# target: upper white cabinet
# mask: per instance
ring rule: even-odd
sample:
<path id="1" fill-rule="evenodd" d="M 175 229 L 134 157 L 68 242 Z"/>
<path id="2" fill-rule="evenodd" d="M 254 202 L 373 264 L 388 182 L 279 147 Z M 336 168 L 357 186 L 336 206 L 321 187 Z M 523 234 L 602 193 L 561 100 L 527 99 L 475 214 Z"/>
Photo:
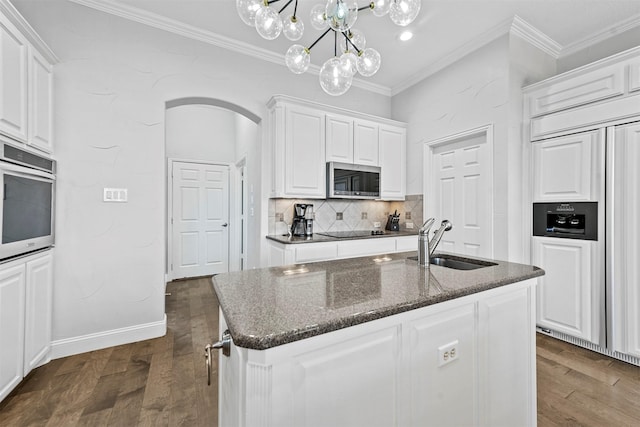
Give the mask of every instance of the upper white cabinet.
<path id="1" fill-rule="evenodd" d="M 640 47 L 636 47 L 593 63 L 537 83 L 524 88 L 525 125 L 529 128 L 531 141 L 599 128 L 607 123 L 620 122 L 637 117 L 640 103 Z"/>
<path id="2" fill-rule="evenodd" d="M 30 49 L 29 74 L 30 87 L 29 105 L 30 109 L 29 116 L 29 124 L 28 143 L 41 150 L 49 153 L 53 152 L 52 106 L 53 90 L 53 78 L 52 65 L 39 52 L 34 49 Z"/>
<path id="3" fill-rule="evenodd" d="M 335 161 L 345 163 L 354 163 L 354 147 L 353 142 L 354 138 L 353 131 L 353 120 L 345 117 L 327 114 L 326 117 L 326 162 Z"/>
<path id="4" fill-rule="evenodd" d="M 353 163 L 365 165 L 379 166 L 379 143 L 378 124 L 372 122 L 355 120 L 354 123 L 354 158 Z"/>
<path id="5" fill-rule="evenodd" d="M 602 188 L 604 176 L 602 174 L 604 163 L 604 130 L 599 130 L 549 139 L 542 141 L 534 142 L 532 146 L 533 166 L 533 202 L 562 201 L 584 201 L 597 200 Z"/>
<path id="6" fill-rule="evenodd" d="M 381 166 L 381 199 L 386 200 L 404 200 L 406 175 L 406 127 L 402 123 L 335 108 L 279 95 L 272 98 L 268 103 L 270 123 L 272 197 L 301 198 L 326 198 L 326 162 L 332 161 L 377 166 Z"/>
<path id="7" fill-rule="evenodd" d="M 10 3 L 1 1 L 0 6 L 0 133 L 22 143 L 25 143 L 34 148 L 49 153 L 53 152 L 52 105 L 53 82 L 52 65 L 56 60 L 53 54 Z"/>
<path id="8" fill-rule="evenodd" d="M 27 142 L 27 116 L 28 112 L 27 103 L 28 65 L 27 61 L 28 55 L 28 46 L 27 41 L 4 15 L 0 14 L 0 132 L 10 137 L 23 142 Z"/>
<path id="9" fill-rule="evenodd" d="M 406 193 L 406 129 L 387 126 L 380 126 L 379 133 L 379 164 L 381 168 L 381 198 L 385 200 L 404 200 Z"/>

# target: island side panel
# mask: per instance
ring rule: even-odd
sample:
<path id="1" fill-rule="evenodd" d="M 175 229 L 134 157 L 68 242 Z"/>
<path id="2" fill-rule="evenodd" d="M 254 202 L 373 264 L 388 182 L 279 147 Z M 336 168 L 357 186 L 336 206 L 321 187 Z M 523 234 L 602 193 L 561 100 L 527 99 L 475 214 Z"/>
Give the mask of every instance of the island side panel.
<path id="1" fill-rule="evenodd" d="M 474 425 L 535 425 L 535 331 L 533 290 L 537 279 L 531 279 L 403 313 L 261 351 L 232 346 L 231 359 L 220 361 L 220 425 L 254 426 L 377 425 L 393 426 L 420 425 L 436 420 L 439 425 L 458 426 L 461 422 Z M 456 340 L 457 358 L 441 365 L 442 349 Z"/>

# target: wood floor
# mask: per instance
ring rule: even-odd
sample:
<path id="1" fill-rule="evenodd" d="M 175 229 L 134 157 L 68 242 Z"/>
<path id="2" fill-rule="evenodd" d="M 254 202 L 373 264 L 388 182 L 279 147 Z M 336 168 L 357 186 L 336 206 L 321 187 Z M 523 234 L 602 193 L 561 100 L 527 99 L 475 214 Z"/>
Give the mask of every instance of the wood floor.
<path id="1" fill-rule="evenodd" d="M 217 302 L 211 290 L 209 278 L 168 283 L 167 291 L 171 293 L 167 298 L 168 333 L 165 337 L 106 349 L 56 360 L 33 371 L 13 393 L 0 404 L 0 426 L 180 426 L 217 426 L 217 382 L 207 388 L 203 347 L 212 337 L 212 331 L 218 331 Z M 640 368 L 600 355 L 542 335 L 538 335 L 537 352 L 538 396 L 538 426 L 640 426 Z"/>

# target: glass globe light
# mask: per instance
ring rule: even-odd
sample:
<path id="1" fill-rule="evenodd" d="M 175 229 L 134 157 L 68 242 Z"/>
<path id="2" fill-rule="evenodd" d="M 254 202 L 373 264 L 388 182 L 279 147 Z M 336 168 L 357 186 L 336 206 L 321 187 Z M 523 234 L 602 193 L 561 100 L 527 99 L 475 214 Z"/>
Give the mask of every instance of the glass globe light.
<path id="1" fill-rule="evenodd" d="M 301 45 L 295 44 L 290 47 L 287 51 L 285 57 L 285 61 L 287 66 L 293 73 L 297 74 L 301 74 L 307 71 L 309 67 L 310 61 L 310 53 L 308 49 Z"/>
<path id="2" fill-rule="evenodd" d="M 372 11 L 375 16 L 380 17 L 381 17 L 389 13 L 390 7 L 392 0 L 375 0 L 373 1 L 374 7 Z"/>
<path id="3" fill-rule="evenodd" d="M 353 77 L 345 74 L 341 66 L 341 62 L 339 58 L 335 57 L 326 61 L 321 68 L 319 75 L 320 84 L 323 90 L 328 94 L 334 96 L 338 96 L 344 94 L 350 87 L 352 83 Z"/>
<path id="4" fill-rule="evenodd" d="M 242 21 L 246 24 L 250 26 L 255 26 L 255 16 L 261 5 L 263 1 L 257 0 L 236 0 L 236 7 L 239 15 Z"/>
<path id="5" fill-rule="evenodd" d="M 325 15 L 330 27 L 336 31 L 343 32 L 349 30 L 357 20 L 358 10 L 357 0 L 328 0 L 325 9 Z"/>
<path id="6" fill-rule="evenodd" d="M 342 69 L 343 73 L 345 73 L 351 76 L 355 75 L 357 71 L 357 56 L 353 52 L 349 51 L 344 53 L 340 57 L 340 65 Z"/>
<path id="7" fill-rule="evenodd" d="M 389 16 L 394 23 L 400 26 L 408 26 L 417 16 L 421 7 L 421 0 L 393 0 L 390 6 Z"/>
<path id="8" fill-rule="evenodd" d="M 292 15 L 290 15 L 285 21 L 283 27 L 283 33 L 287 39 L 293 41 L 297 41 L 302 37 L 304 30 L 304 26 L 303 22 Z"/>
<path id="9" fill-rule="evenodd" d="M 325 5 L 321 4 L 316 4 L 311 10 L 310 21 L 312 26 L 317 30 L 323 30 L 329 25 L 325 17 Z"/>
<path id="10" fill-rule="evenodd" d="M 369 77 L 375 74 L 379 70 L 381 63 L 381 57 L 379 53 L 375 50 L 371 48 L 364 49 L 366 50 L 361 51 L 358 57 L 356 67 L 357 65 L 357 70 L 361 75 L 365 77 Z"/>
<path id="11" fill-rule="evenodd" d="M 348 32 L 347 36 L 348 36 L 351 43 L 344 41 L 344 43 L 340 43 L 342 52 L 350 51 L 354 51 L 355 49 L 353 45 L 359 50 L 364 50 L 366 46 L 366 39 L 363 33 L 357 29 L 353 29 Z"/>
<path id="12" fill-rule="evenodd" d="M 268 40 L 276 39 L 280 34 L 282 32 L 283 24 L 278 12 L 267 6 L 262 5 L 257 12 L 255 18 L 255 26 L 258 33 L 264 38 Z"/>

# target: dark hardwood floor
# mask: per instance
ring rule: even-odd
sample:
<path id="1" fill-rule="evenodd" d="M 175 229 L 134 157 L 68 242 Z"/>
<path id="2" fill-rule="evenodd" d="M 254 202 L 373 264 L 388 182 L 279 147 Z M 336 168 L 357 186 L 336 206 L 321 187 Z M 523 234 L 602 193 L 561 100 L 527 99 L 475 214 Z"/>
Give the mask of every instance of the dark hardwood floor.
<path id="1" fill-rule="evenodd" d="M 212 292 L 209 279 L 194 279 L 169 283 L 167 289 L 171 294 L 167 299 L 168 332 L 165 337 L 106 349 L 55 360 L 33 371 L 10 396 L 0 404 L 0 426 L 179 426 L 217 426 L 217 374 L 211 386 L 207 388 L 203 347 L 218 330 L 217 302 Z M 543 335 L 538 335 L 537 349 L 538 401 L 538 426 L 640 426 L 640 368 L 568 344 Z"/>

